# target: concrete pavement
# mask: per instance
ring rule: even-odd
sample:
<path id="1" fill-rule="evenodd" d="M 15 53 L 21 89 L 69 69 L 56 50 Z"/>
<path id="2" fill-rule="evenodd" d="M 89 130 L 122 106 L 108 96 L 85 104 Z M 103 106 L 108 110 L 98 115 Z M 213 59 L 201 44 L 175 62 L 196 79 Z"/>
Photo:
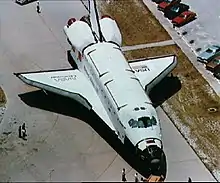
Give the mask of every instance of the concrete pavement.
<path id="1" fill-rule="evenodd" d="M 18 96 L 20 94 L 36 90 L 35 88 L 27 86 L 15 77 L 12 73 L 15 72 L 47 69 L 68 68 L 70 67 L 67 61 L 65 52 L 68 47 L 62 29 L 68 19 L 73 16 L 79 18 L 86 12 L 80 1 L 64 1 L 66 2 L 48 1 L 41 1 L 42 11 L 42 15 L 37 15 L 35 8 L 35 4 L 30 4 L 22 7 L 16 4 L 12 1 L 0 1 L 1 32 L 0 51 L 0 83 L 6 93 L 8 101 L 7 108 L 4 118 L 0 126 L 1 132 L 12 132 L 7 136 L 1 135 L 6 141 L 1 144 L 0 165 L 0 180 L 5 181 L 120 181 L 122 168 L 127 168 L 127 180 L 134 180 L 134 173 L 136 172 L 125 160 L 130 161 L 124 156 L 129 152 L 122 153 L 121 145 L 114 137 L 103 134 L 100 132 L 109 133 L 101 128 L 98 119 L 87 121 L 83 117 L 87 115 L 86 111 L 70 100 L 59 97 L 49 97 L 40 92 L 34 92 Z M 186 181 L 189 175 L 193 180 L 204 181 L 215 181 L 200 162 L 191 149 L 161 109 L 157 108 L 163 127 L 163 131 L 165 152 L 167 156 L 168 168 L 167 181 Z M 28 141 L 23 141 L 17 138 L 17 132 L 18 128 L 24 121 L 27 125 Z"/>

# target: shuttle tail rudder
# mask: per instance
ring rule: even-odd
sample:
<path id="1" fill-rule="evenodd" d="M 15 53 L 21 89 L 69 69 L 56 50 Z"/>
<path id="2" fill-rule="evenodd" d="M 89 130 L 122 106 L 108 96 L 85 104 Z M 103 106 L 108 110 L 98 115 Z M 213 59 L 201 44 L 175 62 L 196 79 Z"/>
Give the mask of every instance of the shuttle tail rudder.
<path id="1" fill-rule="evenodd" d="M 99 13 L 96 6 L 96 1 L 94 0 L 89 0 L 89 9 L 90 7 L 89 11 L 90 15 L 89 14 L 91 24 L 91 28 L 93 32 L 100 42 L 103 42 L 104 40 L 104 38 L 102 34 L 99 20 L 100 18 Z"/>

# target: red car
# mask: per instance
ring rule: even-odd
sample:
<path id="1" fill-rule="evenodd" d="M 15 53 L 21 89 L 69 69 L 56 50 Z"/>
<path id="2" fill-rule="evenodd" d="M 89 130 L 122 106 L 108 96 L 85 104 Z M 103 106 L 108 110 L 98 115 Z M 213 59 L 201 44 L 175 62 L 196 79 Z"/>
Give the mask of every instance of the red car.
<path id="1" fill-rule="evenodd" d="M 195 19 L 197 15 L 195 15 L 197 14 L 191 11 L 184 11 L 184 12 L 180 14 L 180 15 L 176 17 L 172 20 L 172 24 L 175 26 L 181 26 Z"/>
<path id="2" fill-rule="evenodd" d="M 159 3 L 157 7 L 158 10 L 163 11 L 164 11 L 165 8 L 169 6 L 173 6 L 173 5 L 181 2 L 181 0 L 163 0 L 163 2 Z"/>

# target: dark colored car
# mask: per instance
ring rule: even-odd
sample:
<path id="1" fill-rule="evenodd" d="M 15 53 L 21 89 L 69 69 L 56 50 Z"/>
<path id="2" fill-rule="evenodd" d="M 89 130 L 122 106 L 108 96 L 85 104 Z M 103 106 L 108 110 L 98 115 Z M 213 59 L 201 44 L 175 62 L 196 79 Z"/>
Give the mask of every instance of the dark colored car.
<path id="1" fill-rule="evenodd" d="M 173 19 L 172 20 L 172 24 L 175 26 L 179 27 L 184 25 L 197 18 L 195 17 L 197 16 L 196 13 L 193 12 L 188 10 L 189 11 L 185 11 L 183 12 L 178 16 Z"/>
<path id="2" fill-rule="evenodd" d="M 211 61 L 206 64 L 206 69 L 212 72 L 214 72 L 215 67 L 219 65 L 220 65 L 220 55 L 218 56 L 217 56 L 211 60 Z"/>
<path id="3" fill-rule="evenodd" d="M 164 1 L 165 0 L 151 0 L 154 2 L 157 4 L 158 4 Z"/>
<path id="4" fill-rule="evenodd" d="M 185 4 L 181 3 L 176 3 L 178 4 L 174 4 L 173 6 L 166 7 L 164 11 L 164 16 L 171 20 L 180 15 L 182 12 L 187 11 L 189 10 L 189 6 Z"/>
<path id="5" fill-rule="evenodd" d="M 166 7 L 172 6 L 177 3 L 180 3 L 182 1 L 180 0 L 164 0 L 164 1 L 158 4 L 157 9 L 161 11 L 164 11 Z"/>
<path id="6" fill-rule="evenodd" d="M 217 77 L 215 78 L 220 79 L 220 65 L 216 66 L 214 69 L 214 74 L 213 72 L 214 77 Z"/>

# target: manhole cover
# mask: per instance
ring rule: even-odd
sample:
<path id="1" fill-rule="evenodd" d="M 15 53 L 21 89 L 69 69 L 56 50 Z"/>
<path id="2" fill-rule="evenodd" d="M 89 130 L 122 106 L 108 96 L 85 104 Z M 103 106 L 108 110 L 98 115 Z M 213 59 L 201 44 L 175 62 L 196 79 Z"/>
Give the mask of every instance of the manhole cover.
<path id="1" fill-rule="evenodd" d="M 217 109 L 215 108 L 208 108 L 208 111 L 212 113 L 215 112 L 217 112 Z"/>

